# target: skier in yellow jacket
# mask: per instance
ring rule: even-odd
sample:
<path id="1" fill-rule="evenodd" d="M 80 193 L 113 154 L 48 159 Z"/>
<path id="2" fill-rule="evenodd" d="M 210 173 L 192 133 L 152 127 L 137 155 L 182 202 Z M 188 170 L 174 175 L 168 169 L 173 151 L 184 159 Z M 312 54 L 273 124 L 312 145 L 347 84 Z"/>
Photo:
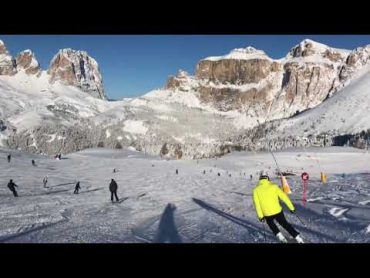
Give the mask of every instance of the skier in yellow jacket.
<path id="1" fill-rule="evenodd" d="M 258 218 L 262 221 L 266 221 L 268 225 L 276 237 L 282 242 L 287 243 L 286 239 L 277 226 L 274 221 L 275 220 L 299 243 L 304 243 L 303 240 L 299 234 L 287 221 L 284 215 L 282 208 L 280 204 L 279 199 L 283 201 L 292 213 L 296 212 L 294 206 L 287 195 L 279 188 L 277 184 L 271 183 L 267 174 L 261 174 L 260 179 L 257 185 L 253 191 L 253 199 Z"/>

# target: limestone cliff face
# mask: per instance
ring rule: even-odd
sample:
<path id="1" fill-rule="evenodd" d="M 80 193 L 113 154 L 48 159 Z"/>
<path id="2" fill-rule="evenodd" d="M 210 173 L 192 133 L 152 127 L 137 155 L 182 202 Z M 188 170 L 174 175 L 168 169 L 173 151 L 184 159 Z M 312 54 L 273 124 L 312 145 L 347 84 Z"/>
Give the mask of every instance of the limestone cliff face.
<path id="1" fill-rule="evenodd" d="M 205 79 L 213 82 L 222 83 L 230 83 L 238 85 L 253 83 L 256 83 L 264 79 L 268 76 L 272 69 L 273 62 L 269 60 L 261 59 L 239 60 L 233 59 L 222 59 L 217 61 L 204 60 L 199 62 L 196 69 L 196 78 L 201 79 Z"/>
<path id="2" fill-rule="evenodd" d="M 348 79 L 354 74 L 358 71 L 362 69 L 370 64 L 370 45 L 367 46 L 358 48 L 351 52 L 348 56 L 344 65 L 341 70 L 340 75 L 341 80 L 346 80 Z"/>
<path id="3" fill-rule="evenodd" d="M 197 64 L 194 76 L 178 77 L 170 77 L 165 88 L 170 90 L 191 91 L 198 95 L 202 102 L 210 105 L 221 111 L 237 110 L 267 120 L 288 117 L 307 109 L 315 107 L 343 86 L 348 79 L 363 66 L 369 64 L 370 47 L 358 49 L 352 52 L 339 49 L 335 49 L 311 40 L 304 40 L 290 50 L 285 58 L 277 60 L 272 59 L 264 52 L 251 47 L 243 49 L 235 49 L 225 56 L 205 58 Z"/>
<path id="4" fill-rule="evenodd" d="M 50 82 L 59 81 L 67 85 L 75 86 L 88 93 L 95 98 L 106 99 L 104 92 L 102 78 L 97 62 L 84 51 L 78 51 L 70 49 L 61 49 L 54 57 L 51 62 L 47 73 L 50 75 Z"/>

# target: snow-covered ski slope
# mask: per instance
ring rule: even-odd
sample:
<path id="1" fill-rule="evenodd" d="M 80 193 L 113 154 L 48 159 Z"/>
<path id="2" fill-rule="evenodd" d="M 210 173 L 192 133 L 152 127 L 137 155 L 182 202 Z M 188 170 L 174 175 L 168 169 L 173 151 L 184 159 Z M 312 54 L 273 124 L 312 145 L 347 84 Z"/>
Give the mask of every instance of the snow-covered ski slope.
<path id="1" fill-rule="evenodd" d="M 263 227 L 265 228 L 267 243 L 277 243 L 270 231 L 257 220 L 251 196 L 252 190 L 257 181 L 257 171 L 264 169 L 273 174 L 275 167 L 271 154 L 247 152 L 233 153 L 218 159 L 167 161 L 132 150 L 91 149 L 67 155 L 59 161 L 48 157 L 10 150 L 0 149 L 0 242 L 7 243 L 11 242 L 74 243 L 86 242 L 143 243 L 165 242 L 200 243 L 264 243 Z M 299 230 L 306 241 L 314 243 L 370 242 L 369 232 L 370 228 L 370 182 L 369 153 L 351 148 L 332 148 L 284 151 L 274 154 L 282 170 L 293 171 L 297 176 L 287 177 L 293 193 L 291 197 L 299 215 L 306 227 L 293 215 L 287 212 L 287 218 Z M 302 190 L 300 175 L 304 169 L 311 175 L 308 187 L 308 202 L 304 207 L 301 202 Z M 112 177 L 119 185 L 118 195 L 123 202 L 111 204 L 108 186 Z M 18 185 L 19 198 L 14 198 L 6 186 L 10 178 Z M 328 173 L 328 183 L 322 186 L 319 177 L 320 170 Z M 72 194 L 77 180 L 81 185 L 80 195 Z M 42 179 L 48 175 L 48 188 L 43 188 Z M 9 152 L 13 155 L 9 164 L 6 157 Z M 33 158 L 37 166 L 30 165 Z"/>

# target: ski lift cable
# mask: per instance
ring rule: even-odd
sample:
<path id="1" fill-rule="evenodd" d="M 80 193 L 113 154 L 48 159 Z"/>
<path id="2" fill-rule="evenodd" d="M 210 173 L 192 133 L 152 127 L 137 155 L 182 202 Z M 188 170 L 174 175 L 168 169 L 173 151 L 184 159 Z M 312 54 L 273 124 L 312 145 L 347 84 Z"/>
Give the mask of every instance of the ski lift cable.
<path id="1" fill-rule="evenodd" d="M 269 139 L 268 144 L 269 150 L 271 154 L 272 155 L 277 167 L 279 174 L 280 176 L 282 173 L 279 166 L 277 161 L 275 157 L 271 148 L 271 142 Z M 265 123 L 268 123 L 269 122 L 270 114 L 271 110 L 269 109 L 266 119 Z M 258 119 L 257 120 L 258 125 L 261 125 Z M 271 109 L 271 106 L 270 107 Z"/>
<path id="2" fill-rule="evenodd" d="M 280 177 L 283 190 L 285 193 L 290 194 L 291 192 L 290 188 L 282 172 L 281 171 L 277 161 L 273 153 L 271 146 L 271 142 L 269 139 L 268 144 L 269 148 L 271 155 L 272 155 L 277 167 L 278 173 L 278 174 Z M 272 111 L 270 110 L 269 110 L 267 115 L 266 120 L 265 122 L 267 123 L 270 117 L 270 112 Z M 272 103 L 270 106 L 270 109 L 271 109 Z M 257 122 L 259 123 L 258 119 Z"/>
<path id="3" fill-rule="evenodd" d="M 270 151 L 274 160 L 278 170 L 278 171 L 281 176 L 282 173 L 278 164 L 275 157 L 273 152 L 272 152 L 270 147 Z"/>

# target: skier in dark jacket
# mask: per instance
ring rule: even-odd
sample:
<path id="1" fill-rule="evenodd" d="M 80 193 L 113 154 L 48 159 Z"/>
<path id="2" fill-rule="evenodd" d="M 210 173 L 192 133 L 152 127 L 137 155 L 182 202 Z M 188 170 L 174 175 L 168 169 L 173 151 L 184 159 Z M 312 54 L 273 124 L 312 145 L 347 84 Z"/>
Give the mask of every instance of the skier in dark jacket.
<path id="1" fill-rule="evenodd" d="M 80 187 L 80 183 L 79 180 L 75 186 L 74 194 L 78 194 L 79 193 L 79 189 L 82 187 Z"/>
<path id="2" fill-rule="evenodd" d="M 11 159 L 11 155 L 9 153 L 7 157 L 8 163 L 10 163 Z"/>
<path id="3" fill-rule="evenodd" d="M 117 202 L 119 201 L 119 199 L 117 195 L 117 192 L 118 186 L 115 180 L 113 179 L 112 178 L 109 186 L 109 189 L 111 193 L 111 199 L 112 203 L 115 195 L 115 197 Z"/>
<path id="4" fill-rule="evenodd" d="M 44 189 L 45 187 L 46 189 L 47 185 L 48 179 L 46 175 L 43 180 Z"/>
<path id="5" fill-rule="evenodd" d="M 12 192 L 14 196 L 14 197 L 18 197 L 17 190 L 16 192 L 15 187 L 18 187 L 13 181 L 11 178 L 10 181 L 7 186 L 8 186 L 8 187 Z"/>
<path id="6" fill-rule="evenodd" d="M 35 162 L 36 161 L 32 160 L 32 165 L 35 166 L 36 166 Z"/>

